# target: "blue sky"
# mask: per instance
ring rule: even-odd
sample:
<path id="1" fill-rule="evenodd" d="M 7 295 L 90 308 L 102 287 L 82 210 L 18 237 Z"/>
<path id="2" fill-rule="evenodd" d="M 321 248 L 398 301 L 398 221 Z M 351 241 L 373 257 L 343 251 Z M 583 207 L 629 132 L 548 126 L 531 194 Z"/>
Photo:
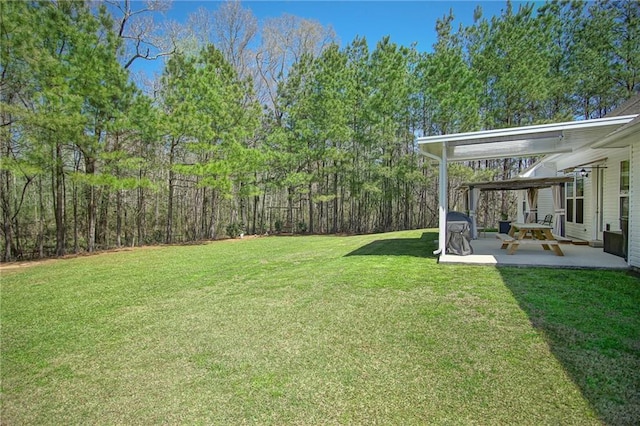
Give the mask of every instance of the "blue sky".
<path id="1" fill-rule="evenodd" d="M 260 23 L 268 18 L 278 17 L 287 14 L 318 21 L 323 25 L 333 27 L 342 48 L 352 42 L 356 36 L 366 37 L 371 51 L 384 36 L 389 35 L 392 41 L 400 45 L 409 46 L 414 42 L 419 51 L 430 52 L 436 40 L 435 24 L 437 19 L 447 15 L 451 9 L 455 18 L 453 26 L 455 32 L 461 23 L 466 26 L 473 24 L 473 12 L 477 6 L 481 6 L 485 17 L 499 15 L 506 6 L 506 0 L 481 0 L 477 1 L 457 0 L 444 1 L 426 0 L 402 1 L 370 1 L 352 0 L 334 1 L 300 0 L 279 1 L 269 0 L 242 1 L 243 7 L 251 10 Z M 220 7 L 221 1 L 174 0 L 170 9 L 164 14 L 166 18 L 182 23 L 186 23 L 190 14 L 203 7 L 212 11 Z M 142 71 L 150 74 L 159 73 L 162 67 L 162 61 L 149 61 L 138 60 L 132 67 L 133 72 Z M 513 0 L 514 10 L 526 2 Z"/>
<path id="2" fill-rule="evenodd" d="M 430 51 L 435 39 L 435 24 L 437 19 L 447 14 L 451 8 L 455 17 L 454 26 L 456 30 L 459 24 L 469 25 L 473 23 L 473 12 L 477 5 L 481 6 L 486 17 L 498 14 L 506 7 L 506 0 L 496 1 L 462 1 L 458 0 L 444 1 L 353 1 L 279 1 L 263 0 L 261 1 L 243 1 L 241 5 L 251 10 L 260 21 L 270 17 L 278 17 L 285 13 L 316 20 L 326 26 L 331 25 L 336 32 L 342 46 L 350 43 L 357 35 L 366 37 L 371 48 L 384 36 L 389 35 L 393 41 L 400 45 L 409 46 L 415 42 L 419 51 Z M 185 22 L 189 14 L 202 7 L 215 11 L 219 5 L 220 1 L 202 1 L 174 0 L 172 9 L 167 12 L 168 17 L 179 22 Z M 514 10 L 520 2 L 514 0 Z"/>

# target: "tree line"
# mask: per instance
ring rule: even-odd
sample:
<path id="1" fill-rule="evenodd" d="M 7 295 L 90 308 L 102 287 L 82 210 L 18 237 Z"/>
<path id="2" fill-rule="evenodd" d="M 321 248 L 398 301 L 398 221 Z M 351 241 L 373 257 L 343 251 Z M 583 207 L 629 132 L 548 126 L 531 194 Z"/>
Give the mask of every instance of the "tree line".
<path id="1" fill-rule="evenodd" d="M 415 137 L 603 116 L 640 89 L 640 4 L 635 1 L 558 1 L 540 6 L 506 4 L 501 15 L 485 18 L 478 6 L 473 25 L 455 27 L 453 11 L 436 21 L 437 41 L 430 52 L 420 52 L 413 46 L 399 46 L 388 36 L 371 45 L 362 37 L 340 47 L 332 30 L 312 20 L 286 15 L 260 22 L 236 0 L 222 3 L 216 11 L 199 10 L 183 25 L 154 21 L 166 5 L 155 0 L 134 11 L 135 3 L 125 0 L 95 4 L 81 1 L 4 2 L 0 9 L 1 125 L 0 206 L 2 210 L 2 260 L 35 258 L 134 245 L 183 242 L 277 232 L 320 233 L 361 233 L 430 227 L 437 223 L 437 168 L 418 152 Z M 508 158 L 450 165 L 450 206 L 462 208 L 462 199 L 456 188 L 463 181 L 512 178 L 536 159 Z M 514 193 L 488 193 L 479 208 L 489 222 L 513 207 Z M 162 61 L 162 74 L 152 81 L 132 73 L 132 63 Z"/>

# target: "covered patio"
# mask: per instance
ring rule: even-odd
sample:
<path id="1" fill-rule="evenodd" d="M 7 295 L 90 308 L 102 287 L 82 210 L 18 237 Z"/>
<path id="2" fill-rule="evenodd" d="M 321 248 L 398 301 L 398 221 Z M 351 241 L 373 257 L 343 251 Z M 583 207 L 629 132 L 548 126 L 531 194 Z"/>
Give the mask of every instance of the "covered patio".
<path id="1" fill-rule="evenodd" d="M 513 255 L 507 254 L 507 250 L 501 250 L 501 241 L 497 239 L 495 231 L 480 234 L 478 239 L 472 240 L 473 255 L 461 256 L 449 254 L 441 254 L 438 261 L 443 264 L 470 264 L 508 266 L 532 266 L 562 268 L 578 268 L 626 270 L 628 266 L 624 258 L 607 253 L 600 249 L 591 247 L 587 245 L 560 244 L 565 256 L 557 256 L 551 251 L 544 250 L 539 246 L 524 246 L 518 249 L 517 253 Z"/>
<path id="2" fill-rule="evenodd" d="M 439 164 L 439 198 L 438 202 L 439 224 L 438 248 L 433 253 L 440 256 L 441 263 L 482 263 L 486 264 L 598 268 L 612 267 L 629 268 L 625 260 L 588 246 L 562 245 L 565 256 L 555 256 L 538 246 L 519 249 L 516 255 L 508 255 L 505 250 L 500 250 L 501 243 L 489 233 L 478 239 L 471 240 L 474 254 L 469 256 L 446 255 L 447 220 L 446 216 L 449 209 L 447 163 L 511 157 L 547 157 L 553 155 L 560 157 L 574 153 L 605 137 L 634 119 L 636 115 L 627 115 L 580 121 L 527 126 L 523 127 L 423 137 L 417 139 L 421 152 Z M 530 215 L 520 220 L 524 222 L 536 222 L 536 191 L 543 187 L 551 187 L 553 195 L 553 235 L 564 236 L 563 224 L 565 213 L 562 201 L 564 197 L 562 191 L 564 184 L 562 176 L 547 176 L 546 181 L 523 178 L 506 183 L 485 182 L 484 190 L 505 189 L 526 189 Z M 469 213 L 475 223 L 476 205 L 482 184 L 469 185 Z M 479 237 L 474 225 L 471 233 L 475 237 Z"/>

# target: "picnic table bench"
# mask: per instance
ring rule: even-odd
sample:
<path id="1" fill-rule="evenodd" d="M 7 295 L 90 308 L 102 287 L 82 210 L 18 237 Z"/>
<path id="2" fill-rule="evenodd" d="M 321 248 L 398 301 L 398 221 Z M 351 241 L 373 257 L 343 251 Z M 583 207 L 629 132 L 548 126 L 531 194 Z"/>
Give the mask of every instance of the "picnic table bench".
<path id="1" fill-rule="evenodd" d="M 545 250 L 553 250 L 556 255 L 563 256 L 564 254 L 559 246 L 559 242 L 553 235 L 551 226 L 534 223 L 512 223 L 508 234 L 501 233 L 496 235 L 502 242 L 501 249 L 508 249 L 508 254 L 514 254 L 520 245 L 539 245 Z M 517 238 L 515 234 L 518 230 Z"/>

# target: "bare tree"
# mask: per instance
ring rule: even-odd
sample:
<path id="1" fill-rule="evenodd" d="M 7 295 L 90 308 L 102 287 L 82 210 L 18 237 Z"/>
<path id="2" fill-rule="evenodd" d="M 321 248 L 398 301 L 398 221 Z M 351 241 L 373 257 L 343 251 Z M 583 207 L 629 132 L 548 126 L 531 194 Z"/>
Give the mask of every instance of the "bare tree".
<path id="1" fill-rule="evenodd" d="M 171 36 L 175 33 L 168 25 L 159 25 L 155 22 L 153 14 L 159 12 L 164 12 L 170 9 L 172 0 L 146 0 L 141 8 L 136 10 L 132 10 L 132 3 L 138 5 L 142 3 L 129 0 L 109 0 L 105 3 L 111 6 L 115 16 L 117 11 L 120 16 L 116 18 L 116 34 L 125 41 L 125 48 L 121 54 L 121 62 L 126 70 L 138 59 L 155 60 L 173 54 L 176 50 L 176 38 Z"/>
<path id="2" fill-rule="evenodd" d="M 251 53 L 249 47 L 250 43 L 254 40 L 258 30 L 258 23 L 256 18 L 250 10 L 242 8 L 240 1 L 236 0 L 231 0 L 222 4 L 213 14 L 214 22 L 213 28 L 215 37 L 214 42 L 217 48 L 222 51 L 228 62 L 232 64 L 242 78 L 248 76 L 248 62 Z"/>
<path id="3" fill-rule="evenodd" d="M 213 19 L 211 11 L 204 7 L 199 7 L 195 12 L 190 14 L 188 18 L 185 30 L 191 39 L 193 39 L 197 47 L 200 48 L 208 44 L 213 43 Z"/>
<path id="4" fill-rule="evenodd" d="M 337 39 L 332 27 L 325 27 L 318 21 L 306 19 L 291 15 L 285 14 L 280 17 L 267 19 L 263 24 L 261 45 L 256 55 L 258 78 L 256 82 L 258 94 L 261 102 L 276 109 L 276 94 L 278 82 L 287 76 L 288 71 L 293 64 L 299 61 L 304 54 L 310 54 L 316 58 L 329 45 Z M 275 111 L 277 118 L 279 113 Z"/>
<path id="5" fill-rule="evenodd" d="M 222 52 L 226 60 L 233 66 L 240 77 L 244 79 L 250 76 L 253 77 L 255 65 L 252 60 L 255 55 L 250 46 L 255 39 L 258 31 L 258 22 L 251 10 L 243 8 L 239 0 L 228 0 L 220 4 L 218 9 L 211 11 L 203 7 L 190 15 L 185 30 L 189 38 L 198 50 L 209 44 L 214 44 L 217 49 Z"/>

